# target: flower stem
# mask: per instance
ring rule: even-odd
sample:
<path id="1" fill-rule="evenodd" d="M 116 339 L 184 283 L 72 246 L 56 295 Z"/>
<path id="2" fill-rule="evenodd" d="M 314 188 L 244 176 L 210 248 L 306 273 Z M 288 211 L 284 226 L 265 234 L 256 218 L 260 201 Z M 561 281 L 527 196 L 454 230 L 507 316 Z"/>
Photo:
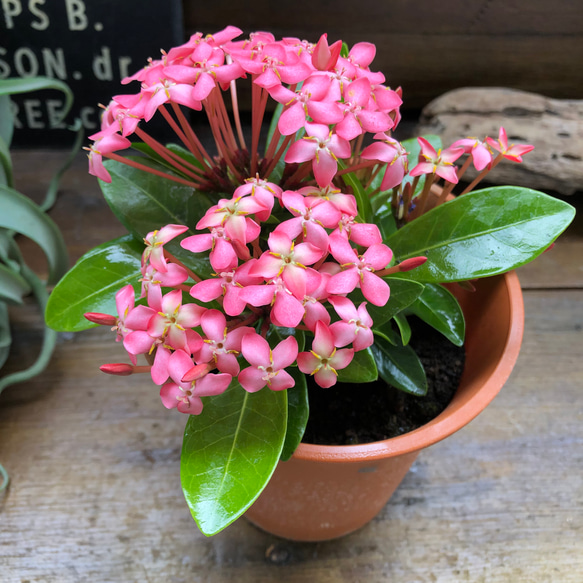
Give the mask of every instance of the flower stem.
<path id="1" fill-rule="evenodd" d="M 461 194 L 462 195 L 468 193 L 493 169 L 501 162 L 503 158 L 503 154 L 499 154 L 494 161 L 481 172 L 480 173 Z"/>
<path id="2" fill-rule="evenodd" d="M 196 189 L 199 187 L 199 184 L 185 179 L 168 174 L 158 170 L 139 163 L 133 160 L 128 159 L 114 153 L 102 154 L 106 157 L 127 165 L 167 179 L 182 184 L 189 186 Z"/>

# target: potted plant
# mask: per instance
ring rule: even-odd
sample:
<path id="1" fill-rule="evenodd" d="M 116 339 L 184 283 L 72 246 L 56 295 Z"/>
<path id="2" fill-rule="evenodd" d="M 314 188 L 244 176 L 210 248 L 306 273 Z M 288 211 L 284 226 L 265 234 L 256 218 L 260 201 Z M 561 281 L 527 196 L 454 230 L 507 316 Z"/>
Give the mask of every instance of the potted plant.
<path id="1" fill-rule="evenodd" d="M 159 387 L 163 405 L 188 414 L 181 458 L 182 487 L 194 518 L 204 534 L 214 535 L 248 510 L 274 476 L 271 486 L 250 511 L 250 520 L 281 535 L 308 540 L 339 536 L 361 524 L 341 524 L 316 512 L 328 495 L 333 516 L 353 505 L 367 521 L 378 511 L 419 450 L 458 429 L 486 406 L 510 372 L 521 339 L 521 297 L 516 275 L 502 275 L 543 253 L 574 218 L 572 206 L 536 191 L 512 186 L 473 190 L 481 178 L 504 158 L 518 162 L 533 146 L 509 144 L 503 129 L 495 138 L 462 140 L 443 150 L 434 136 L 399 143 L 391 134 L 400 121 L 401 90 L 388 88 L 383 74 L 369 69 L 376 50 L 370 43 L 328 45 L 325 34 L 315 44 L 259 32 L 239 41 L 240 29 L 229 27 L 214 35 L 197 34 L 126 80 L 141 83 L 139 92 L 115 96 L 108 106 L 89 152 L 90 171 L 101 179 L 104 196 L 130 234 L 90 250 L 55 288 L 47 309 L 47 322 L 57 330 L 79 331 L 97 324 L 111 326 L 128 354 L 129 362 L 102 365 L 104 372 L 121 375 L 147 373 Z M 417 315 L 459 346 L 464 340 L 464 314 L 468 322 L 468 364 L 459 390 L 444 414 L 412 433 L 369 445 L 323 447 L 301 443 L 309 414 L 307 379 L 332 396 L 338 383 L 352 383 L 364 400 L 367 386 L 378 379 L 421 397 L 428 388 L 422 364 L 410 344 L 409 314 Z M 332 494 L 329 483 L 341 480 L 340 459 L 349 453 L 349 471 L 361 477 L 358 494 Z M 185 115 L 186 110 L 205 111 L 216 148 L 211 154 Z M 251 86 L 251 136 L 246 136 L 239 116 L 237 88 L 245 78 Z M 181 143 L 164 145 L 145 129 L 155 115 L 166 122 Z M 316 524 L 312 533 L 279 527 L 293 517 L 306 521 L 299 509 L 306 501 Z M 451 191 L 471 163 L 480 171 L 479 177 L 454 199 Z M 359 500 L 373 497 L 373 476 L 383 476 L 374 509 L 363 511 Z M 266 137 L 261 132 L 269 98 L 277 104 Z M 303 465 L 309 479 L 285 494 L 282 488 L 298 477 Z M 396 453 L 405 455 L 404 463 L 382 465 Z M 132 147 L 138 156 L 119 152 Z M 466 155 L 461 169 L 453 164 Z"/>
<path id="2" fill-rule="evenodd" d="M 77 143 L 70 155 L 51 181 L 44 199 L 39 205 L 15 189 L 10 151 L 14 128 L 14 115 L 10 97 L 12 95 L 47 89 L 58 90 L 65 95 L 65 106 L 55 124 L 60 123 L 67 115 L 73 102 L 73 94 L 67 85 L 60 81 L 44 77 L 33 77 L 24 79 L 14 78 L 0 79 L 0 210 L 0 310 L 0 370 L 8 359 L 12 342 L 9 306 L 23 305 L 27 297 L 32 295 L 42 314 L 45 309 L 48 297 L 48 287 L 53 285 L 66 273 L 68 266 L 68 255 L 64 239 L 56 224 L 46 213 L 54 205 L 61 176 L 71 163 L 81 144 L 82 133 L 78 132 Z M 0 376 L 0 393 L 10 385 L 26 381 L 44 370 L 50 359 L 56 343 L 57 333 L 46 325 L 43 332 L 42 346 L 36 360 L 28 368 Z M 38 245 L 46 257 L 49 271 L 46 282 L 27 264 L 19 243 L 18 235 L 30 238 Z M 0 492 L 8 486 L 9 480 L 7 473 L 0 464 Z"/>

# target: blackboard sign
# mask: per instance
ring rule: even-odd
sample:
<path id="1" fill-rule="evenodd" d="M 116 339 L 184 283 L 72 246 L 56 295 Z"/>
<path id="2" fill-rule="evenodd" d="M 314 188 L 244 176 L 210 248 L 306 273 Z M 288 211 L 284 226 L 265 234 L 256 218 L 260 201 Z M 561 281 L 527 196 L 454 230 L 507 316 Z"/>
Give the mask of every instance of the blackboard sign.
<path id="1" fill-rule="evenodd" d="M 168 49 L 183 42 L 181 0 L 0 0 L 0 78 L 46 76 L 61 80 L 70 86 L 75 96 L 75 102 L 72 113 L 65 122 L 53 127 L 64 103 L 64 97 L 56 91 L 46 91 L 12 97 L 17 110 L 14 145 L 45 146 L 71 144 L 72 136 L 65 126 L 75 118 L 80 118 L 88 135 L 99 129 L 100 110 L 98 103 L 107 104 L 113 95 L 140 91 L 137 82 L 123 87 L 119 80 L 146 65 L 148 57 L 160 58 L 160 49 Z"/>

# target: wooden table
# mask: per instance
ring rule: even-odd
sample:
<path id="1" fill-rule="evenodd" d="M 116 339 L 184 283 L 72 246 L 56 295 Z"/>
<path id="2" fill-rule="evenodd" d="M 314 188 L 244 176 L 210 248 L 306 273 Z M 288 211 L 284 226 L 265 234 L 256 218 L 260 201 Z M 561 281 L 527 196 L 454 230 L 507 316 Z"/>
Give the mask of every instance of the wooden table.
<path id="1" fill-rule="evenodd" d="M 10 388 L 0 396 L 0 459 L 13 478 L 9 489 L 0 499 L 0 580 L 7 583 L 132 582 L 348 582 L 546 582 L 583 582 L 583 231 L 581 218 L 552 251 L 521 272 L 527 314 L 523 350 L 509 382 L 488 409 L 476 420 L 454 436 L 421 453 L 407 477 L 381 514 L 365 528 L 340 540 L 315 544 L 288 543 L 258 530 L 243 519 L 210 540 L 200 534 L 190 516 L 180 489 L 179 459 L 184 417 L 161 407 L 157 390 L 142 377 L 105 377 L 97 368 L 100 363 L 121 360 L 121 350 L 107 330 L 99 329 L 76 334 L 62 334 L 50 366 L 39 378 Z M 63 180 L 60 197 L 51 214 L 64 232 L 73 260 L 93 245 L 123 233 L 106 208 L 95 181 L 86 175 L 81 156 Z M 21 152 L 15 156 L 17 185 L 37 199 L 64 153 Z M 18 309 L 14 310 L 16 342 L 9 369 L 30 361 L 38 343 L 39 317 L 32 309 Z"/>

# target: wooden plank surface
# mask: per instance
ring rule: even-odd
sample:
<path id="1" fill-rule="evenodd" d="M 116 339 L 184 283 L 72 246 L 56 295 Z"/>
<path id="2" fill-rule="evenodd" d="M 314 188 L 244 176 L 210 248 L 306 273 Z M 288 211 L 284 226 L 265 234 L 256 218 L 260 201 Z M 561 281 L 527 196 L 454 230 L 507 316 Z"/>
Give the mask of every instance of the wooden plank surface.
<path id="1" fill-rule="evenodd" d="M 12 475 L 12 486 L 0 501 L 0 579 L 7 583 L 62 583 L 88 581 L 259 582 L 275 580 L 298 582 L 465 581 L 495 583 L 512 581 L 580 583 L 583 572 L 583 408 L 581 404 L 583 291 L 526 291 L 527 326 L 522 353 L 512 378 L 490 407 L 460 433 L 424 452 L 380 516 L 362 530 L 340 540 L 316 544 L 288 543 L 266 534 L 242 520 L 210 540 L 199 534 L 182 497 L 179 482 L 179 456 L 184 417 L 161 407 L 157 391 L 145 377 L 112 378 L 98 372 L 97 363 L 119 360 L 120 350 L 106 330 L 94 330 L 62 337 L 50 367 L 41 377 L 5 392 L 0 399 L 0 458 Z M 18 312 L 19 354 L 28 351 L 36 321 L 26 311 Z"/>
<path id="2" fill-rule="evenodd" d="M 321 34 L 326 32 L 331 42 L 341 39 L 350 45 L 363 41 L 375 43 L 378 51 L 372 68 L 384 72 L 391 86 L 403 86 L 406 108 L 420 108 L 442 93 L 463 86 L 503 86 L 537 92 L 553 97 L 580 99 L 583 87 L 579 66 L 583 58 L 583 10 L 578 2 L 559 0 L 552 3 L 541 0 L 484 0 L 469 2 L 458 0 L 430 1 L 392 0 L 388 2 L 365 0 L 356 5 L 348 0 L 324 3 L 307 0 L 279 2 L 275 11 L 267 0 L 233 3 L 228 0 L 218 0 L 208 4 L 187 0 L 183 3 L 186 34 L 197 32 L 213 33 L 232 23 L 247 33 L 258 30 L 270 30 L 277 38 L 292 36 L 316 42 Z M 249 103 L 243 94 L 243 105 Z"/>
<path id="3" fill-rule="evenodd" d="M 563 243 L 538 260 L 551 262 L 543 269 L 523 273 L 527 317 L 523 349 L 515 370 L 503 391 L 480 417 L 453 437 L 424 451 L 382 514 L 362 530 L 340 540 L 314 544 L 289 543 L 262 532 L 242 520 L 210 540 L 200 534 L 190 516 L 180 490 L 179 457 L 185 417 L 162 408 L 156 388 L 144 377 L 108 377 L 99 372 L 99 363 L 122 360 L 122 350 L 107 330 L 99 329 L 76 334 L 62 334 L 52 362 L 42 376 L 7 390 L 0 397 L 0 459 L 12 476 L 11 487 L 0 499 L 0 581 L 8 583 L 139 582 L 315 582 L 319 583 L 404 581 L 449 583 L 455 581 L 505 583 L 510 581 L 580 583 L 583 579 L 583 358 L 583 290 L 580 267 L 583 244 L 577 224 Z M 62 228 L 74 259 L 90 246 L 124 232 L 114 224 L 93 179 L 85 175 L 85 161 L 80 157 L 63 182 L 61 197 L 51 214 Z M 57 152 L 20 152 L 15 156 L 17 185 L 38 198 L 42 184 L 64 154 Z M 14 309 L 16 346 L 8 365 L 13 369 L 31 360 L 38 345 L 39 319 L 34 310 Z M 553 289 L 572 267 L 572 289 Z"/>

